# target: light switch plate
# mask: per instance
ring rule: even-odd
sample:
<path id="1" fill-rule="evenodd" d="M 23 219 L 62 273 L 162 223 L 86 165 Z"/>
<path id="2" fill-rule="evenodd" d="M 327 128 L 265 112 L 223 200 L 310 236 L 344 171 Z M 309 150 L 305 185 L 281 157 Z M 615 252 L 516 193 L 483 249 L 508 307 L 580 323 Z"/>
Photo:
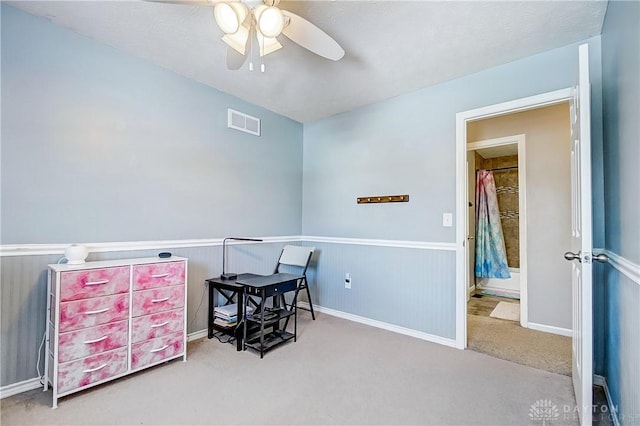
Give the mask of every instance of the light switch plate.
<path id="1" fill-rule="evenodd" d="M 452 213 L 443 213 L 443 227 L 452 227 L 453 223 L 453 217 Z"/>

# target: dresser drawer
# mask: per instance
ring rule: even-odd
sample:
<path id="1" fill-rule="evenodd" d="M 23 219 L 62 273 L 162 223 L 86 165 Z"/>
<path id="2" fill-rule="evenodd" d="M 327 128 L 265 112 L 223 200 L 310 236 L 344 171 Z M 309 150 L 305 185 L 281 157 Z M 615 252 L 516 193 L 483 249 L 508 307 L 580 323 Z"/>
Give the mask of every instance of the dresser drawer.
<path id="1" fill-rule="evenodd" d="M 115 350 L 60 364 L 58 370 L 58 393 L 63 393 L 69 391 L 95 383 L 123 373 L 127 371 L 127 347 Z"/>
<path id="2" fill-rule="evenodd" d="M 137 265 L 133 267 L 133 290 L 141 290 L 174 285 L 181 285 L 185 283 L 185 261 L 171 262 L 142 265 Z"/>
<path id="3" fill-rule="evenodd" d="M 131 366 L 133 370 L 167 359 L 173 358 L 183 354 L 184 350 L 184 332 L 178 332 L 169 335 L 135 344 L 132 345 L 132 364 Z"/>
<path id="4" fill-rule="evenodd" d="M 60 316 L 59 331 L 63 332 L 75 330 L 127 319 L 129 312 L 129 294 L 127 293 L 99 298 L 87 299 L 70 302 L 65 302 L 60 304 Z"/>
<path id="5" fill-rule="evenodd" d="M 132 322 L 132 342 L 135 343 L 151 339 L 180 331 L 184 331 L 184 308 L 134 318 Z"/>
<path id="6" fill-rule="evenodd" d="M 119 267 L 96 269 L 92 269 L 80 271 L 70 271 L 61 273 L 60 294 L 62 302 L 103 296 L 108 295 L 125 293 L 129 291 L 130 279 L 130 266 Z"/>
<path id="7" fill-rule="evenodd" d="M 58 354 L 59 362 L 65 362 L 116 349 L 121 347 L 125 347 L 128 343 L 128 321 L 121 321 L 59 334 Z"/>
<path id="8" fill-rule="evenodd" d="M 169 286 L 169 287 L 133 292 L 133 316 L 135 317 L 175 309 L 184 306 L 184 286 Z"/>

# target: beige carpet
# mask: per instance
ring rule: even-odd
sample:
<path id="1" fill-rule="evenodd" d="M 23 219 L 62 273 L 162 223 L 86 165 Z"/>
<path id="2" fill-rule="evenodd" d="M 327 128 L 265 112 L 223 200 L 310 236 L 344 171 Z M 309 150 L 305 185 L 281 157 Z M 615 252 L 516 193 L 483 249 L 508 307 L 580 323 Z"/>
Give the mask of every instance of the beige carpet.
<path id="1" fill-rule="evenodd" d="M 215 424 L 306 425 L 312 424 L 333 425 L 397 425 L 404 424 L 437 425 L 531 425 L 530 409 L 539 399 L 550 400 L 560 409 L 561 418 L 553 421 L 553 425 L 578 424 L 574 416 L 575 404 L 570 378 L 491 357 L 474 351 L 455 349 L 318 313 L 316 322 L 305 312 L 300 315 L 298 341 L 288 343 L 268 353 L 262 359 L 254 352 L 236 352 L 234 346 L 205 339 L 189 344 L 188 362 L 175 361 L 60 400 L 58 409 L 51 410 L 51 393 L 35 390 L 1 400 L 1 426 L 38 424 L 55 425 L 136 425 L 211 425 Z"/>
<path id="2" fill-rule="evenodd" d="M 524 328 L 516 322 L 475 315 L 468 315 L 468 348 L 480 352 L 499 358 L 551 372 L 571 376 L 571 338 Z"/>

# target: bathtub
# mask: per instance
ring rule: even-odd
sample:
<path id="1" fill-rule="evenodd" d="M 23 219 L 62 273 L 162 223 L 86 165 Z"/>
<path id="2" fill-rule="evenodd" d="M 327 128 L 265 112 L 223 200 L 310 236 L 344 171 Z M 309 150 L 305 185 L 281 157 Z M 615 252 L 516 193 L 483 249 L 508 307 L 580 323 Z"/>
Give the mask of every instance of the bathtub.
<path id="1" fill-rule="evenodd" d="M 476 278 L 476 289 L 487 294 L 493 294 L 513 298 L 520 298 L 520 272 L 519 268 L 508 268 L 512 277 L 507 279 L 487 278 Z"/>

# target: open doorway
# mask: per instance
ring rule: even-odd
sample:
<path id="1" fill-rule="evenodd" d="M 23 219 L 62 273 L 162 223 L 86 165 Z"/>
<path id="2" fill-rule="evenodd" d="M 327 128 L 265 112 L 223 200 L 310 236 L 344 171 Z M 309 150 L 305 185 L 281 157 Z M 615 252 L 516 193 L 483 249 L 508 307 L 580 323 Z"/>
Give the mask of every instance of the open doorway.
<path id="1" fill-rule="evenodd" d="M 469 347 L 501 358 L 566 375 L 571 375 L 571 341 L 569 337 L 571 332 L 571 279 L 562 260 L 562 252 L 571 239 L 570 126 L 568 101 L 555 104 L 467 122 L 466 137 L 468 229 L 467 260 L 466 266 L 468 286 L 467 321 L 467 342 Z M 476 187 L 481 184 L 478 173 L 491 176 L 499 211 L 500 237 L 505 255 L 505 270 L 495 276 L 479 274 L 476 259 L 486 257 L 475 252 L 478 241 L 484 238 L 475 225 L 478 204 Z"/>
<path id="2" fill-rule="evenodd" d="M 467 142 L 467 176 L 468 186 L 467 253 L 469 292 L 471 297 L 496 296 L 492 299 L 488 297 L 484 299 L 495 301 L 501 306 L 487 306 L 483 303 L 476 303 L 477 307 L 496 309 L 495 317 L 521 322 L 522 327 L 527 327 L 527 267 L 526 186 L 526 135 L 520 134 L 498 138 Z M 480 263 L 481 256 L 476 249 L 477 244 L 479 250 L 487 248 L 476 222 L 478 214 L 486 211 L 479 208 L 479 187 L 489 176 L 493 184 L 492 195 L 497 203 L 499 217 L 495 217 L 499 225 L 497 233 L 504 250 L 504 262 L 507 268 L 501 276 L 483 273 Z"/>

